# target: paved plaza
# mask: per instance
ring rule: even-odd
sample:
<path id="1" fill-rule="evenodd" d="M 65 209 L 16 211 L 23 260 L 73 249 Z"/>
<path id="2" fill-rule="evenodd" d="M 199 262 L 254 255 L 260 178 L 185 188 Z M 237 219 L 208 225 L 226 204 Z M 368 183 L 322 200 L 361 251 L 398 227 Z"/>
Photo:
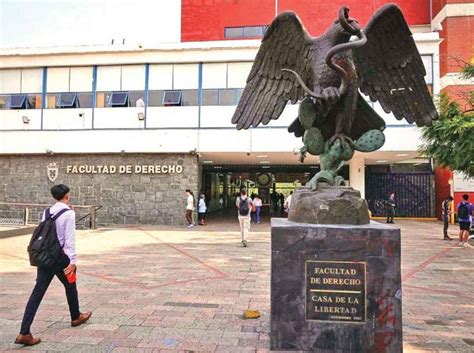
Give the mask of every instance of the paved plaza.
<path id="1" fill-rule="evenodd" d="M 0 350 L 11 352 L 35 352 L 58 351 L 83 352 L 269 352 L 270 268 L 270 228 L 268 223 L 252 227 L 248 249 L 240 247 L 238 225 L 236 221 L 220 221 L 205 227 L 197 227 L 191 230 L 167 227 L 134 226 L 77 232 L 78 270 L 78 284 L 81 310 L 93 310 L 92 318 L 83 326 L 72 329 L 63 288 L 57 279 L 53 281 L 43 301 L 32 328 L 32 333 L 44 340 L 41 344 L 27 349 L 12 343 L 18 331 L 24 308 L 35 279 L 35 269 L 29 266 L 26 251 L 29 235 L 0 239 Z M 403 324 L 405 352 L 474 352 L 474 249 L 457 248 L 454 242 L 442 241 L 442 224 L 438 222 L 396 221 L 402 232 Z M 246 308 L 260 310 L 262 315 L 259 319 L 245 320 L 241 315 Z M 454 236 L 457 229 L 453 226 L 450 234 Z"/>

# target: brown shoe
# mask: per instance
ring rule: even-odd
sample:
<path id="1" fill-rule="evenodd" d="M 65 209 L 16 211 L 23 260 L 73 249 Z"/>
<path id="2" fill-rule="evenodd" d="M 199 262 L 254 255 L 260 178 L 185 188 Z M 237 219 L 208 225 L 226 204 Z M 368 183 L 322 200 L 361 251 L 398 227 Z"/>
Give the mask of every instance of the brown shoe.
<path id="1" fill-rule="evenodd" d="M 80 314 L 79 318 L 76 319 L 71 321 L 71 325 L 72 327 L 76 327 L 84 323 L 91 317 L 92 313 L 93 312 L 86 312 Z"/>
<path id="2" fill-rule="evenodd" d="M 34 338 L 31 333 L 27 335 L 25 335 L 19 334 L 16 338 L 14 342 L 16 344 L 21 344 L 27 346 L 32 346 L 40 343 L 41 341 L 42 340 L 38 338 Z"/>

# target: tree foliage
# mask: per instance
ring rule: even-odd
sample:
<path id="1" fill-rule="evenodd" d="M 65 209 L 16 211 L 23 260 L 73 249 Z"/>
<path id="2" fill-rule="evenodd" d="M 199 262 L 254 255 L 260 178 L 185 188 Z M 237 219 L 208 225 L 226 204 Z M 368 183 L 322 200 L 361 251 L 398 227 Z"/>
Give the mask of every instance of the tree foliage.
<path id="1" fill-rule="evenodd" d="M 441 95 L 440 104 L 440 119 L 436 121 L 431 126 L 422 128 L 422 141 L 421 152 L 428 156 L 434 158 L 438 165 L 457 171 L 463 172 L 469 176 L 474 178 L 474 114 L 471 112 L 461 112 L 458 103 L 450 101 L 446 95 Z"/>

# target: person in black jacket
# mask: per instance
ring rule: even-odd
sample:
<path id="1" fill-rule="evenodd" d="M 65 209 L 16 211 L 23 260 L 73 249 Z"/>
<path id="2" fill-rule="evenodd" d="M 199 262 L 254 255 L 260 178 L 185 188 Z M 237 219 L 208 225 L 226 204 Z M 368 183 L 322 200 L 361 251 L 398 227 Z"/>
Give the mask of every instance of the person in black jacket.
<path id="1" fill-rule="evenodd" d="M 444 240 L 453 240 L 450 236 L 449 238 L 448 231 L 449 223 L 451 212 L 450 208 L 453 201 L 454 200 L 452 196 L 450 196 L 442 202 L 442 219 L 444 223 L 443 232 L 444 236 Z"/>
<path id="2" fill-rule="evenodd" d="M 394 223 L 395 209 L 396 208 L 395 193 L 391 192 L 387 201 L 387 223 Z"/>

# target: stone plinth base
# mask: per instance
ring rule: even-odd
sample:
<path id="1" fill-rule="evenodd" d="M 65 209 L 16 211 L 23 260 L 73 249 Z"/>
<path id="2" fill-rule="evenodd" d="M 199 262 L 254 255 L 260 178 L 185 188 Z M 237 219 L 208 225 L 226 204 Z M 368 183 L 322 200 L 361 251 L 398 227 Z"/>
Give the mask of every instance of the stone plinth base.
<path id="1" fill-rule="evenodd" d="M 296 223 L 283 219 L 273 219 L 272 224 L 271 312 L 271 350 L 296 350 L 326 353 L 330 352 L 359 353 L 363 352 L 386 353 L 402 352 L 401 282 L 400 261 L 400 230 L 374 222 L 366 225 L 325 225 Z"/>
<path id="2" fill-rule="evenodd" d="M 338 187 L 330 186 L 320 183 L 317 191 L 311 191 L 308 187 L 303 187 L 295 190 L 291 203 L 288 219 L 294 222 L 317 224 L 355 224 L 360 225 L 369 223 L 368 208 L 366 200 L 362 198 L 359 191 L 349 187 Z"/>

